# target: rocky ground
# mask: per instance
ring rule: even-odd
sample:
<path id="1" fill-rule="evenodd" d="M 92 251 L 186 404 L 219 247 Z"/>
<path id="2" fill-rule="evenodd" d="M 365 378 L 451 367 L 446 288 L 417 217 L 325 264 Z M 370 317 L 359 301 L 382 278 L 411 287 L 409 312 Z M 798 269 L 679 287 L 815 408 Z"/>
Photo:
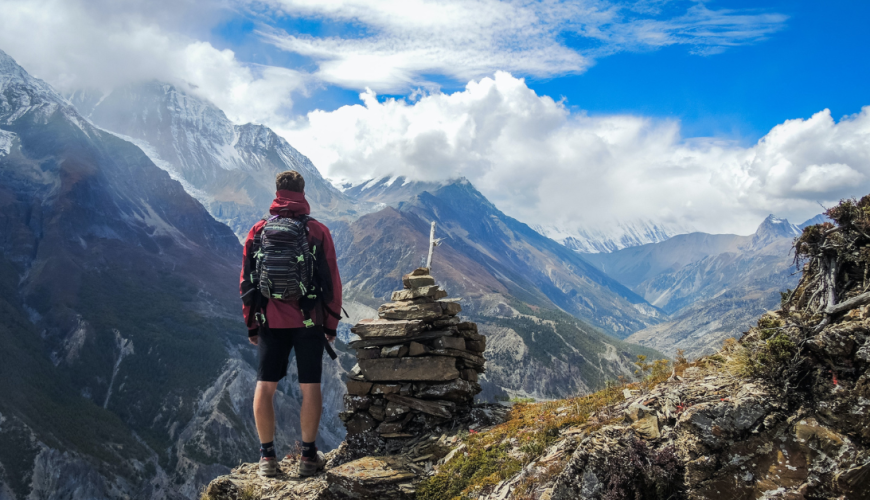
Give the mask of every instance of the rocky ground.
<path id="1" fill-rule="evenodd" d="M 382 498 L 409 499 L 415 497 L 416 489 L 420 482 L 436 474 L 439 466 L 452 459 L 462 448 L 461 435 L 469 428 L 476 432 L 482 432 L 505 419 L 508 409 L 500 405 L 478 405 L 472 411 L 472 417 L 459 428 L 440 430 L 411 439 L 400 449 L 388 456 L 367 456 L 351 461 L 355 454 L 352 448 L 345 442 L 337 449 L 327 453 L 327 465 L 323 473 L 306 479 L 298 475 L 298 454 L 289 454 L 279 463 L 280 472 L 276 478 L 259 477 L 257 464 L 243 464 L 236 468 L 228 475 L 220 477 L 210 484 L 202 495 L 203 500 L 233 499 L 248 500 L 265 498 L 279 500 L 302 499 L 306 500 L 344 498 Z M 381 446 L 385 446 L 387 442 L 381 441 Z"/>

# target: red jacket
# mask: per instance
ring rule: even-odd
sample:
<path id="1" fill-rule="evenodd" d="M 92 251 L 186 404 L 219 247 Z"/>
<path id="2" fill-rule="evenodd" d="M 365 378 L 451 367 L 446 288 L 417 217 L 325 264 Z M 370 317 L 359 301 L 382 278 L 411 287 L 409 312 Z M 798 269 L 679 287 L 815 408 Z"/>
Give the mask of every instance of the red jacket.
<path id="1" fill-rule="evenodd" d="M 342 287 L 338 270 L 334 244 L 328 228 L 318 221 L 311 219 L 308 223 L 309 232 L 308 239 L 310 247 L 321 249 L 323 253 L 318 252 L 318 272 L 321 276 L 321 282 L 331 284 L 332 296 L 324 302 L 325 308 L 316 307 L 312 313 L 312 318 L 316 324 L 323 325 L 325 330 L 336 330 L 342 305 Z M 251 302 L 248 298 L 254 295 L 255 289 L 250 277 L 254 269 L 253 249 L 254 236 L 262 229 L 266 221 L 262 220 L 254 225 L 247 236 L 244 247 L 244 257 L 240 280 L 240 292 L 242 296 L 244 318 L 249 330 L 257 328 L 257 322 L 252 317 Z M 303 314 L 297 303 L 269 300 L 265 312 L 267 325 L 271 328 L 303 328 Z M 303 193 L 284 190 L 279 190 L 270 209 L 270 214 L 288 217 L 306 215 L 310 214 L 310 207 Z"/>

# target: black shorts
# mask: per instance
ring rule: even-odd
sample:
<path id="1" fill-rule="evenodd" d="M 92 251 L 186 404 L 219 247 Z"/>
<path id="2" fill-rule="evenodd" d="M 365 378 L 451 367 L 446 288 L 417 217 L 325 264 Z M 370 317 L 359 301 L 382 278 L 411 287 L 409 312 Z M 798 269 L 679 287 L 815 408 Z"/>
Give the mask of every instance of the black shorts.
<path id="1" fill-rule="evenodd" d="M 258 351 L 259 357 L 258 380 L 262 381 L 277 382 L 287 374 L 291 350 L 295 350 L 299 379 L 299 383 L 321 383 L 322 365 L 322 358 L 324 350 L 324 332 L 320 326 L 310 328 L 271 329 L 266 333 L 260 333 L 258 340 Z"/>

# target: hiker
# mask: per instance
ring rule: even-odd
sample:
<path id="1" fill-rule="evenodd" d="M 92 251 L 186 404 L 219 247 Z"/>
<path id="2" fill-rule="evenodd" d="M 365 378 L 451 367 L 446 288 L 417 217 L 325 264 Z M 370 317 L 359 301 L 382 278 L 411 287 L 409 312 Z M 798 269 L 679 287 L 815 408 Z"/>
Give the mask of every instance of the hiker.
<path id="1" fill-rule="evenodd" d="M 246 238 L 240 288 L 249 341 L 257 346 L 259 358 L 258 378 L 253 405 L 257 431 L 261 442 L 259 474 L 272 478 L 278 471 L 275 443 L 275 418 L 273 402 L 278 383 L 287 373 L 291 350 L 295 352 L 300 387 L 303 397 L 300 419 L 302 440 L 302 454 L 299 464 L 299 475 L 304 476 L 314 475 L 325 466 L 325 458 L 315 445 L 322 408 L 321 382 L 322 356 L 325 349 L 332 358 L 337 357 L 330 344 L 335 340 L 342 298 L 341 287 L 333 241 L 329 231 L 323 224 L 309 217 L 310 207 L 305 198 L 303 177 L 297 171 L 285 171 L 276 176 L 277 193 L 270 209 L 270 215 L 255 224 Z"/>

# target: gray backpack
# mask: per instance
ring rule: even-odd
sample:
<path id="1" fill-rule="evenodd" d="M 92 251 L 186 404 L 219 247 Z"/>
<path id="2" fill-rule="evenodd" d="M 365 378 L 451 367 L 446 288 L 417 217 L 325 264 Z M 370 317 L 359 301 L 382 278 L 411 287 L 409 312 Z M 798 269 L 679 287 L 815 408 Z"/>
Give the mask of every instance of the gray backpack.
<path id="1" fill-rule="evenodd" d="M 314 277 L 314 249 L 309 249 L 307 224 L 310 217 L 289 218 L 276 215 L 268 218 L 260 233 L 255 237 L 256 283 L 263 297 L 273 300 L 297 302 L 312 292 Z"/>

